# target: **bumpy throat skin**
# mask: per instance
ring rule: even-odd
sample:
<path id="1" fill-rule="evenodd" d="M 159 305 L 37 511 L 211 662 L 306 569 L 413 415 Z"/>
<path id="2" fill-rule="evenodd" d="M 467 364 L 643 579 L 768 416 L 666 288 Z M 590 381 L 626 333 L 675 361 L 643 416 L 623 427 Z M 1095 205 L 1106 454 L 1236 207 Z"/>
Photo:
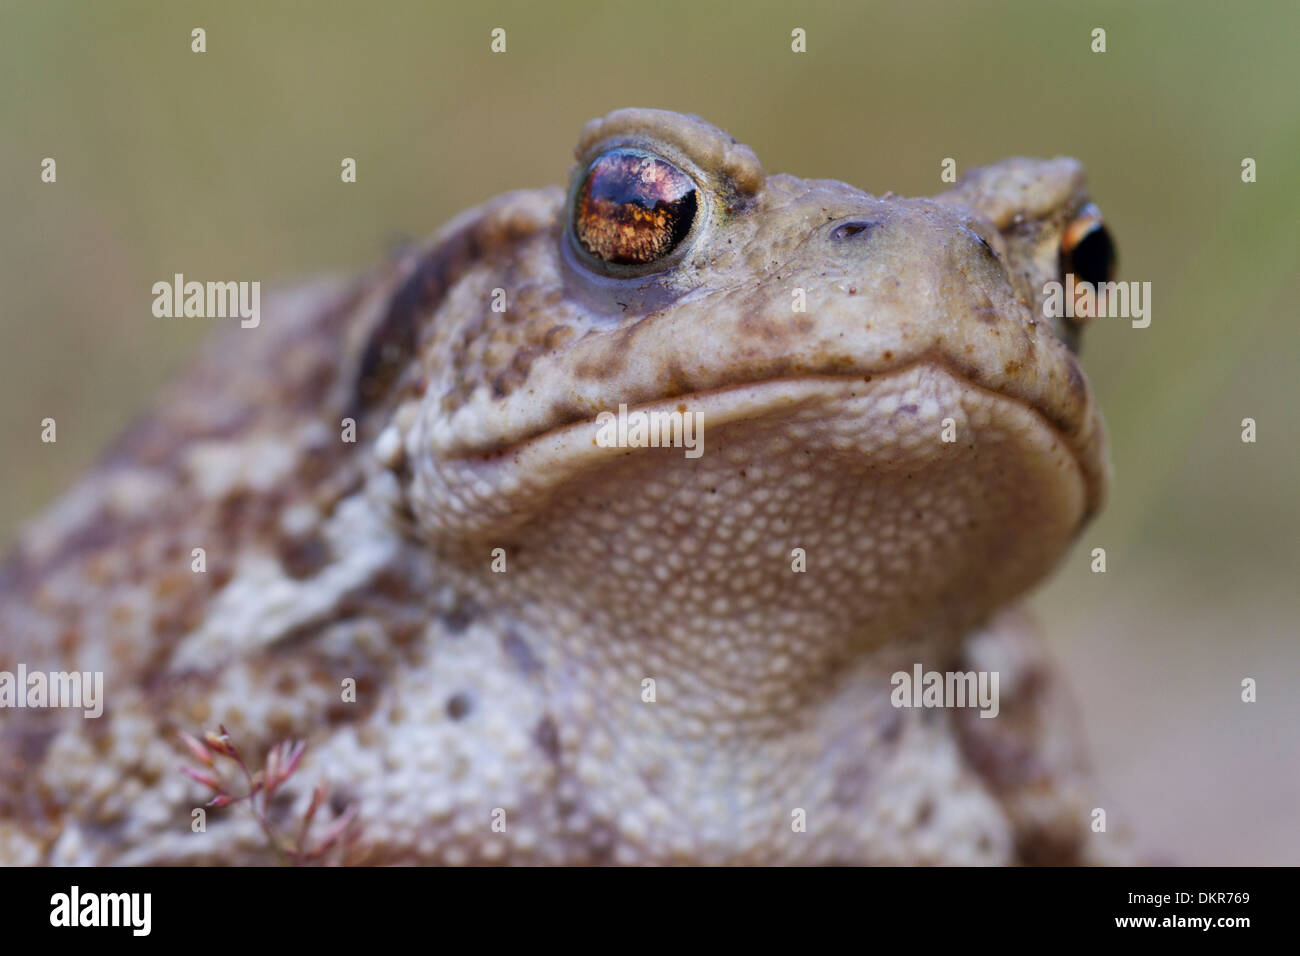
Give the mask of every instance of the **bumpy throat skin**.
<path id="1" fill-rule="evenodd" d="M 25 535 L 0 578 L 0 668 L 103 669 L 110 692 L 99 722 L 53 713 L 0 713 L 0 860 L 23 862 L 250 862 L 276 859 L 262 826 L 239 806 L 210 811 L 203 833 L 189 826 L 203 789 L 175 771 L 188 754 L 177 736 L 222 725 L 255 758 L 282 739 L 306 739 L 306 755 L 269 810 L 273 823 L 301 819 L 320 780 L 333 792 L 314 833 L 348 813 L 358 821 L 323 859 L 375 863 L 1073 863 L 1118 859 L 1124 848 L 1088 827 L 1095 794 L 1067 695 L 1016 599 L 1045 576 L 1104 497 L 1107 466 L 1099 413 L 1071 348 L 1079 331 L 1042 319 L 1043 284 L 1059 276 L 1094 209 L 1074 160 L 1011 160 L 973 173 L 937 199 L 880 198 L 840 183 L 766 174 L 752 151 L 694 116 L 623 109 L 585 127 L 570 188 L 509 193 L 452 221 L 424 247 L 358 281 L 291 292 L 263 309 L 263 329 L 226 340 L 80 485 Z M 998 674 L 999 712 L 894 706 L 892 676 L 916 667 Z M 600 413 L 631 410 L 693 416 L 704 451 L 606 444 Z M 190 550 L 201 545 L 210 566 L 194 574 Z M 356 442 L 338 440 L 342 420 L 356 421 Z"/>

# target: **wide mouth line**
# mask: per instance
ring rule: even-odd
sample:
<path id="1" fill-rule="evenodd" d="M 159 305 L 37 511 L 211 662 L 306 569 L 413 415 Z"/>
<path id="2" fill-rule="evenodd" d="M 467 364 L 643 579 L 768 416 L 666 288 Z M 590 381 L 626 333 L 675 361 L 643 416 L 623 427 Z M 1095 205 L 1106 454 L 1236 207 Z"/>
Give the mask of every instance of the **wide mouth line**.
<path id="1" fill-rule="evenodd" d="M 1069 451 L 1083 474 L 1092 476 L 1101 465 L 1090 461 L 1086 450 L 1076 436 L 1081 432 L 1078 428 L 1070 428 L 1057 421 L 1036 402 L 1021 395 L 992 388 L 976 380 L 938 352 L 929 351 L 909 360 L 874 371 L 868 371 L 811 373 L 758 379 L 715 388 L 707 388 L 635 401 L 615 400 L 608 407 L 590 415 L 576 416 L 559 424 L 554 424 L 497 445 L 456 451 L 448 457 L 462 459 L 507 457 L 521 453 L 530 446 L 574 428 L 593 427 L 597 424 L 597 416 L 605 412 L 617 412 L 620 405 L 626 405 L 628 411 L 647 411 L 669 403 L 689 403 L 693 400 L 717 397 L 754 388 L 815 382 L 843 382 L 861 380 L 866 384 L 881 378 L 903 375 L 922 367 L 937 368 L 962 385 L 1019 405 L 1034 414 L 1040 421 Z"/>

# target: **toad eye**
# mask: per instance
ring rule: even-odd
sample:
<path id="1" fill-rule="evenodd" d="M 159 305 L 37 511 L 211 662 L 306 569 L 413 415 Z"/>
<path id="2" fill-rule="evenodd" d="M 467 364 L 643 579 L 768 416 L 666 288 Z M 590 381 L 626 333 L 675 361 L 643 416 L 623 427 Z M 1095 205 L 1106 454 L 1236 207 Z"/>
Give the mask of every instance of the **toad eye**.
<path id="1" fill-rule="evenodd" d="M 1062 274 L 1073 273 L 1078 280 L 1096 284 L 1109 281 L 1113 276 L 1116 259 L 1115 247 L 1103 223 L 1099 209 L 1091 202 L 1081 210 L 1079 214 L 1067 227 L 1062 237 L 1060 250 Z"/>
<path id="2" fill-rule="evenodd" d="M 615 266 L 643 267 L 662 261 L 676 250 L 690 233 L 698 211 L 697 187 L 691 176 L 674 164 L 646 152 L 630 148 L 616 148 L 602 154 L 590 164 L 575 193 L 572 205 L 572 233 L 579 247 L 598 262 Z"/>

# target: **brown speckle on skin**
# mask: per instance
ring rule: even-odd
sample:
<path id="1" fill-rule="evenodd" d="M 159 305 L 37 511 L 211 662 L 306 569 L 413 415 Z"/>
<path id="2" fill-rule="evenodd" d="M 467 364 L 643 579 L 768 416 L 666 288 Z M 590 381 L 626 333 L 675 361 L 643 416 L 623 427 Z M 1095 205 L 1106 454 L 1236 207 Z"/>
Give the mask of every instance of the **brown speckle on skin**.
<path id="1" fill-rule="evenodd" d="M 309 533 L 303 535 L 285 538 L 280 541 L 277 549 L 282 568 L 289 577 L 298 580 L 309 578 L 320 572 L 332 559 L 328 543 L 317 533 Z"/>
<path id="2" fill-rule="evenodd" d="M 576 333 L 572 327 L 561 325 L 553 325 L 547 331 L 542 344 L 544 349 L 551 350 L 558 349 L 573 339 Z"/>
<path id="3" fill-rule="evenodd" d="M 934 815 L 934 803 L 929 799 L 924 799 L 917 805 L 915 820 L 917 826 L 924 828 L 929 824 Z"/>
<path id="4" fill-rule="evenodd" d="M 533 676 L 540 672 L 542 666 L 527 642 L 515 630 L 507 630 L 502 639 L 502 646 L 508 659 L 526 676 Z"/>
<path id="5" fill-rule="evenodd" d="M 553 719 L 550 715 L 544 715 L 534 729 L 533 739 L 551 761 L 559 763 L 560 755 L 560 744 L 558 730 Z"/>
<path id="6" fill-rule="evenodd" d="M 903 729 L 903 717 L 899 710 L 891 708 L 884 712 L 884 719 L 880 731 L 880 737 L 883 742 L 891 746 L 896 745 L 900 740 Z"/>
<path id="7" fill-rule="evenodd" d="M 1068 378 L 1070 392 L 1076 402 L 1082 403 L 1087 401 L 1088 388 L 1086 381 L 1077 359 L 1072 355 L 1066 355 L 1065 366 Z"/>
<path id="8" fill-rule="evenodd" d="M 482 610 L 472 598 L 460 597 L 456 603 L 442 618 L 450 636 L 456 636 L 462 634 L 474 622 Z"/>
<path id="9" fill-rule="evenodd" d="M 446 711 L 448 715 L 452 720 L 457 721 L 461 720 L 469 714 L 472 709 L 472 699 L 466 693 L 457 693 L 447 700 Z"/>
<path id="10" fill-rule="evenodd" d="M 614 823 L 606 819 L 597 818 L 593 820 L 587 835 L 587 844 L 593 863 L 599 864 L 608 861 L 611 857 L 618 841 L 618 831 Z"/>

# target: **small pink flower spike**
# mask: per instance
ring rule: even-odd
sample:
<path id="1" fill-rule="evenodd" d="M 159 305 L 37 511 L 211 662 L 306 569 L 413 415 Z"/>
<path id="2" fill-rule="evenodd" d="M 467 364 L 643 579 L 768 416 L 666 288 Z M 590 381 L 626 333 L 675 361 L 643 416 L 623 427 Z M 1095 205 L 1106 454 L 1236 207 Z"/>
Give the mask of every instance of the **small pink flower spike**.
<path id="1" fill-rule="evenodd" d="M 209 767 L 214 766 L 214 762 L 210 753 L 199 740 L 190 734 L 184 731 L 180 731 L 179 734 L 182 740 L 194 758 Z"/>
<path id="2" fill-rule="evenodd" d="M 186 766 L 181 766 L 180 771 L 188 776 L 195 781 L 208 787 L 214 791 L 220 791 L 223 789 L 221 783 L 214 775 L 202 770 Z"/>

